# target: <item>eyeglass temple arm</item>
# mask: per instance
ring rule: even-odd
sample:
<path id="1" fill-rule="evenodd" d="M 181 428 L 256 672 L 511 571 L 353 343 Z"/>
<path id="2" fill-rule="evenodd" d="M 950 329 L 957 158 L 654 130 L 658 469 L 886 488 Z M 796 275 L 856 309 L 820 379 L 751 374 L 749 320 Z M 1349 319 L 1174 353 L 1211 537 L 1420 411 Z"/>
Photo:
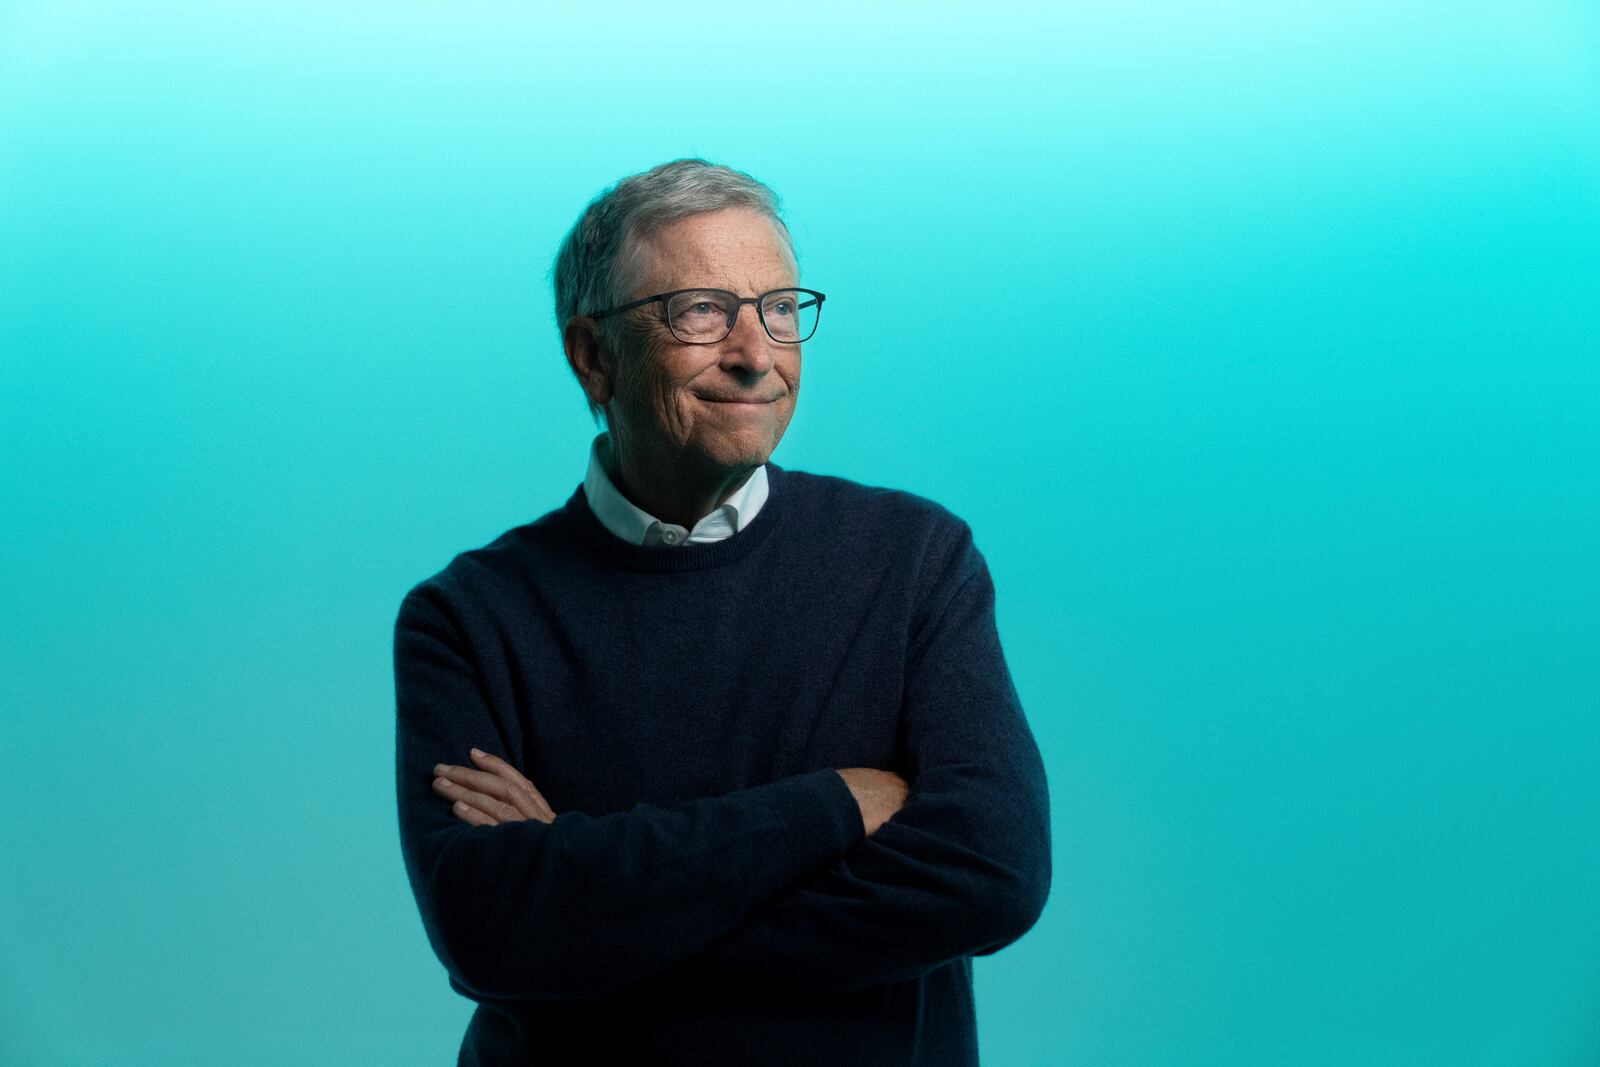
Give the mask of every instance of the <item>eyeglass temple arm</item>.
<path id="1" fill-rule="evenodd" d="M 589 313 L 588 318 L 597 319 L 616 314 L 662 299 L 662 295 L 655 295 L 613 308 Z"/>

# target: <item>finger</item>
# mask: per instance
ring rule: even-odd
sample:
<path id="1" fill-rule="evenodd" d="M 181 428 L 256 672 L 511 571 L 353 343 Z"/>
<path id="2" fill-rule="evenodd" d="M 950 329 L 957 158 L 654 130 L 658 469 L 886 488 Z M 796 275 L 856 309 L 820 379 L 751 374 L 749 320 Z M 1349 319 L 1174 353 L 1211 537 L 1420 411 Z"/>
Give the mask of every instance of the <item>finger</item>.
<path id="1" fill-rule="evenodd" d="M 544 816 L 551 820 L 555 818 L 555 813 L 538 789 L 514 766 L 502 758 L 474 748 L 471 753 L 475 762 L 489 772 L 505 780 L 515 787 L 519 794 L 524 795 L 533 801 L 534 809 L 533 814 Z"/>
<path id="2" fill-rule="evenodd" d="M 517 768 L 498 756 L 476 749 L 472 749 L 472 758 L 485 769 L 506 779 L 525 791 L 533 802 L 534 808 L 530 815 L 546 822 L 554 821 L 556 814 L 543 795 Z"/>
<path id="3" fill-rule="evenodd" d="M 527 790 L 498 776 L 485 772 L 456 767 L 448 767 L 443 777 L 448 781 L 492 802 L 488 809 L 490 813 L 499 815 L 504 811 L 515 811 L 515 819 L 531 819 L 540 817 L 540 809 Z M 466 797 L 470 802 L 477 803 L 470 797 Z"/>
<path id="4" fill-rule="evenodd" d="M 503 799 L 476 791 L 448 778 L 441 777 L 434 779 L 433 788 L 444 797 L 453 801 L 464 802 L 498 822 L 521 821 L 529 818 L 517 808 Z"/>
<path id="5" fill-rule="evenodd" d="M 539 810 L 531 796 L 518 784 L 491 773 L 458 766 L 440 764 L 435 772 L 448 781 L 465 787 L 515 809 L 519 819 L 536 818 Z"/>
<path id="6" fill-rule="evenodd" d="M 472 825 L 487 826 L 498 825 L 497 821 L 490 816 L 464 802 L 458 802 L 452 805 L 452 813 Z"/>

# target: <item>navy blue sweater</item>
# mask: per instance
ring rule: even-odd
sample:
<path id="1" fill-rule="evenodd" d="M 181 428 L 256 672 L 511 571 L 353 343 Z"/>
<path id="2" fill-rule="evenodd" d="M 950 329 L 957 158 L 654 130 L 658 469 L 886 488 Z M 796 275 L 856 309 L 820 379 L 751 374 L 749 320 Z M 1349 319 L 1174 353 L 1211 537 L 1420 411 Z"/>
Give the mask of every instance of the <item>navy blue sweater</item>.
<path id="1" fill-rule="evenodd" d="M 977 1064 L 971 958 L 1008 946 L 1036 923 L 1051 879 L 1046 775 L 1000 649 L 990 574 L 965 522 L 922 496 L 769 466 L 770 498 L 745 530 L 712 544 L 645 548 L 614 537 L 590 511 L 580 486 L 564 506 L 455 559 L 406 594 L 396 619 L 397 787 L 402 854 L 427 936 L 457 992 L 479 1003 L 460 1050 L 462 1064 L 578 1064 L 605 1060 L 659 1064 Z M 540 789 L 558 817 L 472 827 L 431 787 L 435 763 L 473 766 L 471 746 L 505 757 Z M 906 805 L 870 837 L 838 767 L 893 769 L 911 785 Z"/>

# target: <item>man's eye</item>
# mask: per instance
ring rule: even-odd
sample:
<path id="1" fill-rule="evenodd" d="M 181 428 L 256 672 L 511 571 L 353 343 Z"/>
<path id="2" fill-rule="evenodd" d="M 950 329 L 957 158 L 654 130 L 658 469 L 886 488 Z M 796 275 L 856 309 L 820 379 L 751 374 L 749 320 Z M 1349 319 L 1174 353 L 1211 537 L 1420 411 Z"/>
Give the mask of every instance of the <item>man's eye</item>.
<path id="1" fill-rule="evenodd" d="M 786 315 L 793 314 L 794 309 L 791 301 L 780 301 L 769 307 L 769 313 L 775 313 L 781 315 Z"/>
<path id="2" fill-rule="evenodd" d="M 711 303 L 702 302 L 691 305 L 690 312 L 697 314 L 712 314 L 714 306 Z"/>

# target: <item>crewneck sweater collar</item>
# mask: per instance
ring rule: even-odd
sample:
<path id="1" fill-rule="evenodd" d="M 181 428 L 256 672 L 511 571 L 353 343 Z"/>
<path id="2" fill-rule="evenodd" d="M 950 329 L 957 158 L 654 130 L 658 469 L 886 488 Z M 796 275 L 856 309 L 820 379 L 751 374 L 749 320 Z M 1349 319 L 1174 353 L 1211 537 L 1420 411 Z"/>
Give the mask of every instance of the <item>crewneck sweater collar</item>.
<path id="1" fill-rule="evenodd" d="M 765 465 L 769 496 L 757 513 L 743 529 L 720 540 L 707 543 L 689 543 L 677 546 L 648 546 L 629 543 L 614 535 L 600 520 L 589 506 L 583 486 L 579 485 L 562 509 L 588 551 L 610 564 L 643 573 L 669 573 L 695 571 L 722 566 L 743 559 L 759 546 L 785 517 L 790 493 L 787 472 L 772 462 Z"/>
<path id="2" fill-rule="evenodd" d="M 635 504 L 617 488 L 617 465 L 609 430 L 593 438 L 583 489 L 590 509 L 604 526 L 619 538 L 634 544 L 694 544 L 720 539 L 741 531 L 757 516 L 768 495 L 768 476 L 764 465 L 756 468 L 713 510 L 688 527 L 658 519 Z"/>

